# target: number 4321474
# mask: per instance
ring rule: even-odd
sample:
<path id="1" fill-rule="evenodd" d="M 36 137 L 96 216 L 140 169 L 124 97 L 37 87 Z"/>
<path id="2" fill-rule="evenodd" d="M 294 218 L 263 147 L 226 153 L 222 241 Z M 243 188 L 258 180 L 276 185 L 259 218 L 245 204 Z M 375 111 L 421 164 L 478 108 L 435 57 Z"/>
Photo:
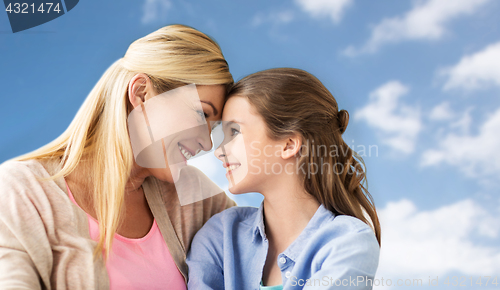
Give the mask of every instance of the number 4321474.
<path id="1" fill-rule="evenodd" d="M 41 3 L 37 8 L 34 3 L 28 4 L 30 3 L 8 3 L 10 4 L 6 7 L 6 11 L 9 13 L 19 13 L 23 14 L 30 13 L 34 14 L 35 13 L 60 13 L 61 11 L 59 4 L 60 3 L 55 3 L 56 4 L 54 7 L 54 3 Z"/>

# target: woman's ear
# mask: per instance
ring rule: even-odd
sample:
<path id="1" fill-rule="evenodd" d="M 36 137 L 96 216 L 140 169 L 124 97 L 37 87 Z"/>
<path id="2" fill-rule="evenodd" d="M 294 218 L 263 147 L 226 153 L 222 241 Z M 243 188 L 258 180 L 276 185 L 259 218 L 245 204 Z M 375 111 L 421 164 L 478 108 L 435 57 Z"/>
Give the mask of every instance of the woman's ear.
<path id="1" fill-rule="evenodd" d="M 151 91 L 151 82 L 148 76 L 142 73 L 139 73 L 132 78 L 129 83 L 128 92 L 129 101 L 134 108 L 141 105 L 146 99 L 147 94 Z"/>
<path id="2" fill-rule="evenodd" d="M 295 135 L 295 136 L 285 139 L 285 145 L 282 151 L 281 157 L 284 159 L 288 159 L 296 155 L 299 151 L 301 147 L 302 143 L 300 136 Z"/>

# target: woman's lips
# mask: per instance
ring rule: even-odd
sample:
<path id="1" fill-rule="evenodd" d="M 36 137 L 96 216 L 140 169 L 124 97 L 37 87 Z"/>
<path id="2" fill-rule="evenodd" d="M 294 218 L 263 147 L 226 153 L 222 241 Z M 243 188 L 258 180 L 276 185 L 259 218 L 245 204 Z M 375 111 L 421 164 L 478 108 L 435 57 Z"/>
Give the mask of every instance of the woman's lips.
<path id="1" fill-rule="evenodd" d="M 179 143 L 178 142 L 178 147 L 180 152 L 183 157 L 185 162 L 187 163 L 187 159 L 188 160 L 193 157 L 193 155 L 192 151 L 188 149 L 188 148 L 183 145 Z"/>

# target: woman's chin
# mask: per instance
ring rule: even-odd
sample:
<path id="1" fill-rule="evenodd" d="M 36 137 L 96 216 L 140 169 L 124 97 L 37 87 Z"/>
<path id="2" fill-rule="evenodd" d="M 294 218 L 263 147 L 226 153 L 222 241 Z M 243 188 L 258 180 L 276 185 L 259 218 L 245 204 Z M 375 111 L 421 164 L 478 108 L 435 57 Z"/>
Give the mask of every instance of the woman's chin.
<path id="1" fill-rule="evenodd" d="M 170 169 L 162 168 L 150 168 L 150 172 L 152 176 L 153 176 L 159 180 L 164 182 L 173 183 L 179 178 L 179 174 L 174 171 L 173 171 L 169 168 Z"/>

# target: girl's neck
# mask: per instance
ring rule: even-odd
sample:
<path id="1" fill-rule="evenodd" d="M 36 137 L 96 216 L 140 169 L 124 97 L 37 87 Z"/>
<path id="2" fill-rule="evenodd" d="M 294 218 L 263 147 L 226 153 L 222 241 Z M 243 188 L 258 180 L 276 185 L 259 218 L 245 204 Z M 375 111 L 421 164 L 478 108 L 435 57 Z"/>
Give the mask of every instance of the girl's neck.
<path id="1" fill-rule="evenodd" d="M 269 191 L 263 192 L 264 198 L 264 219 L 266 235 L 271 245 L 279 252 L 284 251 L 300 234 L 307 225 L 316 212 L 320 205 L 316 198 L 307 193 L 298 182 L 279 182 L 280 187 L 276 187 Z"/>

